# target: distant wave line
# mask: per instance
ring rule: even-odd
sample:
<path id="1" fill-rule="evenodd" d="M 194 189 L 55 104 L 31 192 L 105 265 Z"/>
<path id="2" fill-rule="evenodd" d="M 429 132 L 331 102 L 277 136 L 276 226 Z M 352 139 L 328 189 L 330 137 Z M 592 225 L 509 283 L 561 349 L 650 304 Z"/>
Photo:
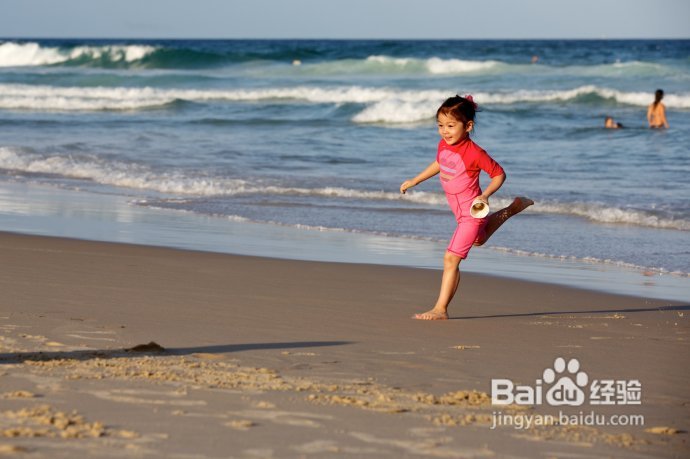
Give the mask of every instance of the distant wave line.
<path id="1" fill-rule="evenodd" d="M 10 84 L 0 84 L 0 109 L 14 110 L 67 111 L 138 110 L 163 107 L 177 101 L 206 102 L 250 102 L 273 101 L 325 104 L 358 104 L 367 105 L 351 119 L 359 123 L 410 123 L 432 119 L 437 105 L 456 90 L 422 90 L 418 91 L 358 86 L 338 86 L 328 87 L 308 86 L 280 87 L 257 89 L 170 89 L 147 87 L 67 87 L 40 85 Z M 646 92 L 627 92 L 590 85 L 570 89 L 548 90 L 519 90 L 473 93 L 475 100 L 481 105 L 507 105 L 519 103 L 559 103 L 576 101 L 581 98 L 592 97 L 645 108 L 650 102 L 650 94 Z M 668 108 L 690 109 L 690 93 L 667 94 L 663 101 Z"/>
<path id="2" fill-rule="evenodd" d="M 292 65 L 296 58 L 291 50 L 278 50 L 269 53 L 208 49 L 194 47 L 141 44 L 110 44 L 104 45 L 90 44 L 50 46 L 35 42 L 0 41 L 0 67 L 32 67 L 55 66 L 110 68 L 165 69 L 175 68 L 184 69 L 215 68 L 221 66 L 263 63 L 270 66 L 283 65 L 285 71 L 300 74 L 426 74 L 430 75 L 497 74 L 509 73 L 518 74 L 554 74 L 590 76 L 614 76 L 631 73 L 648 76 L 681 75 L 687 72 L 686 61 L 679 61 L 677 66 L 655 62 L 631 61 L 590 64 L 576 63 L 564 66 L 543 64 L 532 65 L 526 58 L 524 62 L 507 62 L 495 59 L 474 59 L 444 58 L 436 56 L 420 57 L 374 54 L 360 58 L 328 58 L 324 56 L 305 61 L 297 60 L 301 65 Z"/>

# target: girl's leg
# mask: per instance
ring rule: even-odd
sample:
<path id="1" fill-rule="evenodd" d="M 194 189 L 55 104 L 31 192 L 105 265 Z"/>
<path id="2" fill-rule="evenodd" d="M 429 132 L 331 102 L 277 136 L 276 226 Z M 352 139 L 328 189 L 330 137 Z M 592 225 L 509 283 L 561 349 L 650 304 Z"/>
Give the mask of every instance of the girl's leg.
<path id="1" fill-rule="evenodd" d="M 423 320 L 443 320 L 448 319 L 447 309 L 449 304 L 453 298 L 458 288 L 460 277 L 459 265 L 461 261 L 461 257 L 448 251 L 444 255 L 444 268 L 439 296 L 435 305 L 431 310 L 424 313 L 414 315 L 413 318 Z"/>
<path id="2" fill-rule="evenodd" d="M 528 207 L 534 204 L 533 201 L 525 197 L 516 197 L 512 203 L 507 207 L 500 210 L 490 215 L 485 228 L 485 233 L 484 238 L 474 244 L 480 246 L 482 246 L 497 229 L 511 217 L 521 212 Z"/>
<path id="3" fill-rule="evenodd" d="M 414 315 L 413 319 L 430 320 L 441 320 L 448 319 L 447 309 L 459 286 L 460 276 L 459 266 L 462 258 L 452 252 L 446 251 L 444 258 L 444 268 L 439 296 L 435 305 L 432 309 L 424 313 Z M 507 207 L 496 212 L 489 216 L 488 222 L 484 228 L 484 234 L 482 239 L 475 242 L 474 245 L 483 245 L 497 229 L 511 217 L 521 212 L 528 207 L 535 203 L 526 197 L 516 197 L 512 203 Z M 472 244 L 471 240 L 464 242 L 460 241 L 458 248 L 462 253 L 467 253 L 463 251 L 463 247 L 468 250 Z M 450 244 L 453 245 L 457 235 L 463 235 L 459 226 Z"/>

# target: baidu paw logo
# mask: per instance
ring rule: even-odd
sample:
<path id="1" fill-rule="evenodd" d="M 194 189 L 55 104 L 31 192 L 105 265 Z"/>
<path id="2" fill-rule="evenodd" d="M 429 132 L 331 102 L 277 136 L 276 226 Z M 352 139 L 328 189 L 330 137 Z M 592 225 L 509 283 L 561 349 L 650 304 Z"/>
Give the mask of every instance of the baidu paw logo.
<path id="1" fill-rule="evenodd" d="M 585 400 L 585 394 L 582 388 L 586 386 L 588 382 L 588 376 L 584 371 L 580 371 L 580 365 L 578 360 L 574 358 L 566 362 L 563 358 L 559 357 L 554 362 L 553 368 L 547 368 L 543 373 L 543 382 L 549 384 L 554 384 L 546 393 L 546 399 L 547 403 L 553 406 L 569 405 L 574 406 L 579 406 L 583 404 Z"/>

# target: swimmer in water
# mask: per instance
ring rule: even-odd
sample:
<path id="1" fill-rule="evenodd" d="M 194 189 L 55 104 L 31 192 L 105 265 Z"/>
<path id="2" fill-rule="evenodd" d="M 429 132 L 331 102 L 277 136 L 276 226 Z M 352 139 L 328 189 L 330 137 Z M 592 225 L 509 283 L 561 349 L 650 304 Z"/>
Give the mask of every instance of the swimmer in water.
<path id="1" fill-rule="evenodd" d="M 621 123 L 615 122 L 611 116 L 607 116 L 605 119 L 605 128 L 608 129 L 614 129 L 623 128 L 623 126 Z"/>
<path id="2" fill-rule="evenodd" d="M 663 98 L 664 94 L 663 90 L 659 89 L 655 93 L 655 99 L 653 103 L 648 106 L 647 117 L 649 127 L 654 129 L 661 128 L 669 128 L 665 113 L 665 105 L 661 101 Z"/>

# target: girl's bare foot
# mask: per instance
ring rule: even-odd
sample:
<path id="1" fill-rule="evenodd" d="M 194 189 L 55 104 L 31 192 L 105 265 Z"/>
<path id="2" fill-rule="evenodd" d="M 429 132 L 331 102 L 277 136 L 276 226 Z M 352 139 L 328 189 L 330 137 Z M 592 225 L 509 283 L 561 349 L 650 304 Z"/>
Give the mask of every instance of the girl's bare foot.
<path id="1" fill-rule="evenodd" d="M 488 221 L 485 227 L 485 233 L 483 239 L 477 241 L 473 244 L 476 246 L 480 246 L 487 242 L 493 233 L 511 217 L 521 212 L 535 203 L 531 199 L 524 197 L 516 197 L 510 205 L 492 214 L 488 217 Z"/>
<path id="2" fill-rule="evenodd" d="M 534 201 L 528 198 L 524 197 L 516 197 L 509 207 L 513 213 L 513 215 L 518 213 L 522 211 L 528 207 L 534 204 Z"/>
<path id="3" fill-rule="evenodd" d="M 440 310 L 432 309 L 432 310 L 412 316 L 413 319 L 422 320 L 448 320 L 448 315 L 445 310 Z"/>

